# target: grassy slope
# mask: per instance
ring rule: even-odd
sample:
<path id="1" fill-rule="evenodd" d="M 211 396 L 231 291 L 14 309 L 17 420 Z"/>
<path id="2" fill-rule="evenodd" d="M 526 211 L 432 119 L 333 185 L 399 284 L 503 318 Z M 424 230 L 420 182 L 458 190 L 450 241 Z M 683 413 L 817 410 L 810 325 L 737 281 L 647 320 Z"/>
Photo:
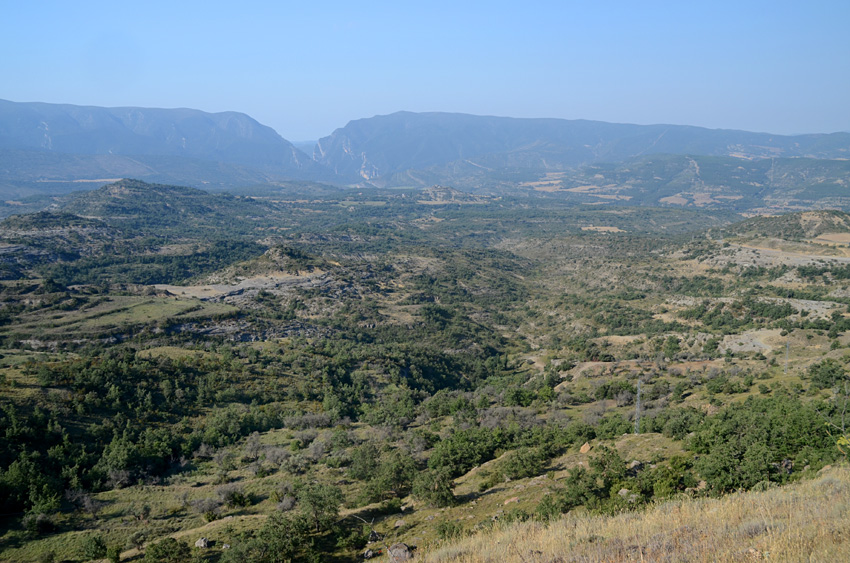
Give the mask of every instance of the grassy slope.
<path id="1" fill-rule="evenodd" d="M 644 511 L 609 517 L 572 513 L 549 526 L 536 522 L 513 524 L 453 542 L 424 546 L 420 550 L 424 561 L 473 563 L 491 561 L 528 563 L 533 562 L 708 561 L 734 561 L 767 559 L 777 561 L 850 561 L 850 468 L 846 466 L 820 471 L 816 479 L 766 491 L 735 494 L 719 499 L 686 499 L 664 502 Z"/>

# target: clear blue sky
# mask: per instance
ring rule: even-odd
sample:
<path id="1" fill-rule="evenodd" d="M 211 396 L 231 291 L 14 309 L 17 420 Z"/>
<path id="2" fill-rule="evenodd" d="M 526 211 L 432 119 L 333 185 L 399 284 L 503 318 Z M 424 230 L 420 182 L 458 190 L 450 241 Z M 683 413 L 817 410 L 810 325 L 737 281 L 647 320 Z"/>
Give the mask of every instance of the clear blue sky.
<path id="1" fill-rule="evenodd" d="M 671 123 L 783 133 L 850 131 L 850 1 L 682 1 L 484 2 L 444 1 L 346 2 L 173 1 L 112 2 L 0 0 L 0 99 L 107 106 L 190 107 L 210 111 L 244 111 L 292 141 L 316 139 L 354 119 L 399 111 L 443 111 L 521 117 L 553 117 L 637 123 Z"/>

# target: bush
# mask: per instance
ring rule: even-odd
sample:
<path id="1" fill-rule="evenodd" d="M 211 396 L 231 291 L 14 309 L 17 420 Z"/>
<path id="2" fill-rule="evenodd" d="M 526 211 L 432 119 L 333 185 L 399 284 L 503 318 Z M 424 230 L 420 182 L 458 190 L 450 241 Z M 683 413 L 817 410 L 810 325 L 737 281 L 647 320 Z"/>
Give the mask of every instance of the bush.
<path id="1" fill-rule="evenodd" d="M 83 540 L 82 547 L 82 555 L 87 560 L 103 559 L 107 553 L 107 546 L 105 541 L 101 535 L 90 535 Z"/>
<path id="2" fill-rule="evenodd" d="M 545 458 L 542 452 L 539 448 L 521 448 L 508 454 L 501 468 L 504 475 L 511 479 L 518 479 L 537 476 L 543 473 Z"/>
<path id="3" fill-rule="evenodd" d="M 205 520 L 208 522 L 214 521 L 220 517 L 221 502 L 213 498 L 206 498 L 202 499 L 198 499 L 191 502 L 190 505 L 195 512 L 203 515 Z"/>
<path id="4" fill-rule="evenodd" d="M 51 517 L 44 513 L 34 513 L 30 512 L 24 516 L 22 522 L 26 530 L 32 533 L 38 534 L 47 533 L 55 530 L 55 525 Z"/>
<path id="5" fill-rule="evenodd" d="M 241 486 L 237 485 L 225 485 L 218 488 L 216 492 L 220 500 L 229 507 L 245 507 L 251 505 L 250 497 L 245 494 Z"/>
<path id="6" fill-rule="evenodd" d="M 173 538 L 166 538 L 147 547 L 144 559 L 145 563 L 183 563 L 191 559 L 191 549 L 187 544 L 180 542 Z"/>
<path id="7" fill-rule="evenodd" d="M 450 520 L 444 520 L 437 524 L 436 531 L 439 538 L 445 540 L 454 539 L 460 537 L 463 532 L 463 527 L 458 522 Z"/>
<path id="8" fill-rule="evenodd" d="M 492 458 L 499 444 L 494 432 L 483 428 L 475 428 L 457 432 L 436 445 L 428 462 L 429 467 L 434 470 L 445 471 L 452 477 L 460 476 L 471 469 Z"/>

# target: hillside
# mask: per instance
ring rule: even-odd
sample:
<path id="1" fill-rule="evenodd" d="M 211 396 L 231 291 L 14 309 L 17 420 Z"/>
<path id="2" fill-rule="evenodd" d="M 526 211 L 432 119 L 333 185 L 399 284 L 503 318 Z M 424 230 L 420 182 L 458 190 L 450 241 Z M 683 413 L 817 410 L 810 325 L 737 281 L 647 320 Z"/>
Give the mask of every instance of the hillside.
<path id="1" fill-rule="evenodd" d="M 62 206 L 62 210 L 79 215 L 102 218 L 114 224 L 122 224 L 133 228 L 146 230 L 167 227 L 189 230 L 194 226 L 211 230 L 229 229 L 228 236 L 233 236 L 257 218 L 270 215 L 274 211 L 267 205 L 253 199 L 225 194 L 215 194 L 189 187 L 146 183 L 138 180 L 125 179 L 91 191 L 77 193 Z"/>
<path id="2" fill-rule="evenodd" d="M 95 190 L 71 194 L 49 211 L 9 217 L 0 223 L 0 271 L 6 280 L 46 275 L 65 283 L 99 279 L 124 282 L 145 281 L 149 283 L 174 281 L 176 277 L 204 273 L 233 261 L 261 254 L 266 248 L 256 243 L 258 222 L 268 225 L 281 216 L 281 211 L 262 201 L 225 194 L 215 194 L 188 187 L 153 184 L 125 179 Z M 101 268 L 107 271 L 98 278 Z"/>
<path id="3" fill-rule="evenodd" d="M 241 164 L 262 169 L 282 170 L 297 169 L 305 164 L 306 157 L 270 128 L 262 125 L 246 115 L 234 112 L 210 113 L 190 109 L 114 108 L 37 103 L 18 103 L 0 100 L 0 149 L 31 149 L 68 154 L 115 155 L 146 155 L 177 156 Z"/>
<path id="4" fill-rule="evenodd" d="M 845 561 L 850 559 L 850 536 L 845 514 L 850 508 L 850 470 L 845 466 L 822 471 L 816 479 L 779 489 L 734 494 L 722 499 L 676 500 L 658 504 L 640 512 L 608 517 L 574 514 L 548 524 L 533 522 L 498 525 L 468 538 L 447 541 L 421 549 L 421 559 L 428 563 L 471 563 L 498 561 L 507 563 L 558 562 L 614 563 L 645 560 L 656 561 L 729 562 L 748 560 L 803 561 Z"/>
<path id="5" fill-rule="evenodd" d="M 274 131 L 244 114 L 234 112 L 208 113 L 193 109 L 113 108 L 37 103 L 19 103 L 0 100 L 0 183 L 21 190 L 19 183 L 52 182 L 54 189 L 69 191 L 67 182 L 105 178 L 135 177 L 153 180 L 224 186 L 287 178 L 322 177 L 313 161 Z"/>
<path id="6" fill-rule="evenodd" d="M 850 233 L 850 215 L 845 212 L 834 210 L 816 211 L 792 213 L 779 216 L 767 217 L 754 217 L 724 228 L 727 233 L 740 236 L 773 237 L 791 241 L 798 241 L 806 239 L 814 239 L 826 235 L 845 235 Z"/>
<path id="7" fill-rule="evenodd" d="M 591 164 L 578 170 L 549 175 L 548 181 L 525 182 L 526 188 L 553 193 L 578 201 L 586 202 L 612 200 L 634 205 L 661 205 L 702 208 L 724 208 L 744 212 L 780 212 L 799 209 L 831 207 L 850 208 L 850 160 L 817 160 L 805 158 L 776 158 L 749 160 L 736 157 L 684 155 L 656 155 L 637 158 L 614 164 Z"/>
<path id="8" fill-rule="evenodd" d="M 578 120 L 501 118 L 460 114 L 399 112 L 394 114 L 353 121 L 319 141 L 314 151 L 314 159 L 351 181 L 384 179 L 409 170 L 426 170 L 433 167 L 464 166 L 493 171 L 524 169 L 539 171 L 558 171 L 596 162 L 617 162 L 645 154 L 686 154 L 751 158 L 784 157 L 837 158 L 850 156 L 850 134 L 786 136 L 672 125 L 631 125 Z M 443 175 L 443 182 L 452 182 Z"/>

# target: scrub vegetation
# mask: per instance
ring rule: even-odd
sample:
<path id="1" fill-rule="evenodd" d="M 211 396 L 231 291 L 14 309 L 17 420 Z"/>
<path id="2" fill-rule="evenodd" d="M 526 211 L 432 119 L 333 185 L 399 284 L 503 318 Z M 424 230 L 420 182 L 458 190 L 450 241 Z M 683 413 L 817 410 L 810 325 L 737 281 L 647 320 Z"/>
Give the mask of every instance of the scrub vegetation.
<path id="1" fill-rule="evenodd" d="M 839 512 L 846 503 L 847 406 L 850 399 L 850 249 L 842 241 L 850 223 L 845 213 L 812 211 L 750 221 L 726 211 L 580 205 L 568 199 L 471 195 L 453 190 L 329 190 L 313 197 L 285 188 L 250 198 L 126 180 L 73 198 L 62 209 L 8 218 L 0 224 L 0 553 L 5 560 L 353 561 L 406 543 L 420 559 L 439 561 L 539 561 L 700 560 L 693 554 L 783 559 L 845 559 L 847 530 Z"/>

